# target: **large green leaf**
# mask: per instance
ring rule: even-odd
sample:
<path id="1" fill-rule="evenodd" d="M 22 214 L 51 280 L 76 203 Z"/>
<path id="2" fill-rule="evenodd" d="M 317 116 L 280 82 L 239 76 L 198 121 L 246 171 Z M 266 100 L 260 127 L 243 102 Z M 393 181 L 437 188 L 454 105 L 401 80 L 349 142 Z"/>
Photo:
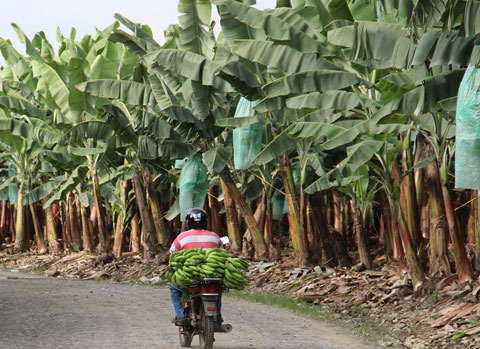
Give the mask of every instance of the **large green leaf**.
<path id="1" fill-rule="evenodd" d="M 118 105 L 118 101 L 116 105 L 110 104 L 101 106 L 101 109 L 105 112 L 107 116 L 106 123 L 109 127 L 113 129 L 117 137 L 127 142 L 136 144 L 138 136 L 135 132 L 132 123 L 131 119 L 129 118 L 130 114 L 128 110 L 125 105 Z"/>
<path id="2" fill-rule="evenodd" d="M 212 2 L 218 6 L 225 7 L 227 8 L 229 13 L 237 20 L 244 23 L 250 27 L 263 30 L 267 36 L 273 39 L 286 42 L 291 46 L 302 52 L 315 53 L 321 53 L 325 51 L 319 42 L 293 27 L 289 24 L 274 16 L 268 13 L 243 4 L 239 2 L 226 0 L 213 0 Z"/>
<path id="3" fill-rule="evenodd" d="M 296 149 L 296 141 L 288 136 L 290 130 L 287 126 L 287 128 L 273 139 L 270 143 L 265 146 L 259 155 L 255 158 L 254 163 L 258 165 L 263 165 L 268 163 L 271 161 L 276 161 L 278 157 L 292 150 Z"/>
<path id="4" fill-rule="evenodd" d="M 229 63 L 217 72 L 217 76 L 221 78 L 230 83 L 231 86 L 243 96 L 248 99 L 253 100 L 261 98 L 259 89 L 260 85 L 255 75 L 243 64 L 240 62 L 236 61 Z"/>
<path id="5" fill-rule="evenodd" d="M 276 80 L 264 86 L 263 89 L 267 96 L 269 97 L 286 96 L 284 95 L 312 92 L 323 92 L 331 90 L 340 89 L 359 83 L 360 81 L 355 74 L 347 72 L 331 70 L 320 70 L 316 71 L 310 71 L 293 74 L 287 76 Z"/>
<path id="6" fill-rule="evenodd" d="M 70 114 L 73 115 L 74 119 L 78 121 L 82 119 L 83 114 L 86 112 L 96 116 L 95 102 L 92 96 L 86 94 L 74 88 L 75 85 L 87 81 L 87 77 L 84 73 L 88 66 L 88 62 L 84 59 L 76 58 L 74 57 L 69 60 L 67 68 L 69 80 L 69 82 L 72 87 L 69 92 L 68 97 L 68 102 Z"/>
<path id="7" fill-rule="evenodd" d="M 236 40 L 231 46 L 233 52 L 241 57 L 264 65 L 270 67 L 274 67 L 279 69 L 286 73 L 296 73 L 304 71 L 328 69 L 334 70 L 339 68 L 323 58 L 318 58 L 317 53 L 302 53 L 286 45 L 280 45 L 270 41 L 244 40 Z"/>
<path id="8" fill-rule="evenodd" d="M 66 197 L 76 186 L 84 181 L 88 173 L 88 169 L 83 166 L 79 166 L 74 170 L 68 178 L 52 196 L 43 204 L 43 208 L 48 208 L 54 203 L 58 202 L 66 198 Z"/>
<path id="9" fill-rule="evenodd" d="M 201 55 L 183 50 L 173 49 L 162 49 L 150 52 L 144 56 L 144 60 L 147 65 L 152 65 L 157 63 L 166 69 L 173 71 L 185 77 L 195 81 L 201 81 L 203 69 L 202 63 L 207 62 L 206 64 L 214 64 L 210 61 L 207 61 L 207 58 Z"/>
<path id="10" fill-rule="evenodd" d="M 327 91 L 325 92 L 315 92 L 308 94 L 297 96 L 287 99 L 286 106 L 292 109 L 299 109 L 306 108 L 323 110 L 324 109 L 350 110 L 359 106 L 361 101 L 359 97 L 354 92 L 338 91 Z"/>
<path id="11" fill-rule="evenodd" d="M 171 119 L 175 120 L 182 123 L 185 122 L 191 124 L 195 124 L 199 130 L 203 130 L 203 126 L 199 120 L 195 118 L 195 117 L 189 109 L 180 105 L 173 94 L 162 80 L 156 75 L 150 75 L 150 82 L 152 89 L 153 95 L 161 111 L 167 116 Z"/>
<path id="12" fill-rule="evenodd" d="M 32 203 L 38 202 L 45 198 L 58 188 L 65 179 L 65 176 L 59 176 L 52 179 L 45 183 L 44 183 L 25 194 L 24 199 L 24 205 L 28 205 Z"/>
<path id="13" fill-rule="evenodd" d="M 94 96 L 112 99 L 116 99 L 128 104 L 136 106 L 148 106 L 152 108 L 156 107 L 156 102 L 150 87 L 145 84 L 131 81 L 113 80 L 94 80 L 81 83 L 75 87 L 79 90 L 88 93 Z"/>
<path id="14" fill-rule="evenodd" d="M 210 26 L 211 18 L 211 4 L 209 0 L 180 0 L 178 4 L 178 12 L 183 14 L 179 16 L 180 27 L 178 31 L 180 39 L 179 42 L 179 47 L 186 50 L 212 58 L 213 56 L 213 49 L 215 44 L 215 40 L 205 27 Z"/>
<path id="15" fill-rule="evenodd" d="M 374 154 L 378 152 L 382 147 L 385 143 L 382 141 L 370 140 L 367 139 L 347 148 L 347 157 L 340 163 L 344 166 L 349 166 L 352 172 L 356 171 L 356 170 L 362 166 L 367 162 L 370 161 Z"/>
<path id="16" fill-rule="evenodd" d="M 351 48 L 351 59 L 361 64 L 368 65 L 379 63 L 386 67 L 404 68 L 409 66 L 412 62 L 415 51 L 415 44 L 407 35 L 407 29 L 400 25 L 382 22 L 358 22 L 353 25 L 332 30 L 328 32 L 328 40 L 333 44 Z"/>
<path id="17" fill-rule="evenodd" d="M 117 12 L 114 16 L 119 22 L 123 24 L 135 34 L 136 38 L 140 39 L 145 45 L 144 47 L 147 52 L 152 50 L 159 49 L 160 45 L 154 40 L 151 33 L 147 32 L 147 27 L 134 23 L 125 17 L 118 13 Z"/>
<path id="18" fill-rule="evenodd" d="M 68 118 L 71 123 L 75 124 L 81 120 L 81 115 L 70 110 L 69 100 L 69 96 L 70 92 L 69 88 L 65 82 L 59 74 L 62 74 L 53 67 L 56 65 L 43 64 L 41 73 L 42 79 L 47 87 L 56 105 L 62 113 L 64 115 Z"/>
<path id="19" fill-rule="evenodd" d="M 230 160 L 232 156 L 232 148 L 228 146 L 224 146 L 223 144 L 217 143 L 214 147 L 209 150 L 202 155 L 203 161 L 207 169 L 210 173 L 220 173 L 225 167 Z"/>
<path id="20" fill-rule="evenodd" d="M 265 123 L 266 119 L 264 117 L 260 116 L 256 116 L 252 117 L 234 117 L 217 120 L 216 123 L 217 126 L 229 128 L 244 127 L 260 122 Z"/>
<path id="21" fill-rule="evenodd" d="M 317 139 L 329 139 L 334 138 L 343 133 L 346 132 L 346 128 L 333 124 L 317 122 L 309 122 L 301 121 L 295 123 L 290 127 L 289 136 L 297 138 L 309 138 L 311 137 Z"/>
<path id="22" fill-rule="evenodd" d="M 437 104 L 441 101 L 457 96 L 458 90 L 466 69 L 459 69 L 440 74 L 437 74 L 424 80 L 425 94 L 425 103 L 424 112 L 434 112 L 437 110 Z"/>
<path id="23" fill-rule="evenodd" d="M 125 45 L 130 51 L 134 53 L 138 56 L 141 57 L 152 49 L 151 45 L 146 41 L 138 37 L 136 37 L 121 30 L 117 29 L 110 35 L 109 40 L 114 43 L 121 43 Z M 157 49 L 157 47 L 154 48 Z"/>
<path id="24" fill-rule="evenodd" d="M 70 131 L 68 136 L 70 141 L 77 142 L 81 142 L 85 141 L 89 139 L 96 140 L 100 140 L 106 143 L 112 135 L 113 131 L 106 122 L 99 120 L 91 120 L 89 121 L 81 122 L 73 127 Z"/>
<path id="25" fill-rule="evenodd" d="M 207 86 L 212 86 L 226 92 L 232 92 L 232 90 L 225 81 L 215 76 L 216 73 L 221 69 L 220 65 L 201 55 L 182 50 L 172 49 L 162 49 L 151 52 L 144 56 L 145 63 L 150 66 L 157 64 L 169 71 Z M 201 87 L 204 92 L 206 87 Z"/>
<path id="26" fill-rule="evenodd" d="M 83 148 L 72 147 L 70 150 L 72 154 L 79 156 L 96 155 L 101 154 L 105 152 L 105 148 Z"/>
<path id="27" fill-rule="evenodd" d="M 11 96 L 0 97 L 0 104 L 10 110 L 12 110 L 20 114 L 26 114 L 33 117 L 41 118 L 41 119 L 45 118 L 45 111 L 39 108 L 31 103 L 25 99 L 17 97 Z"/>
<path id="28" fill-rule="evenodd" d="M 157 140 L 152 137 L 146 136 L 141 134 L 138 139 L 138 146 L 137 144 L 138 152 L 138 157 L 146 159 L 155 159 L 164 155 L 165 151 L 164 147 Z"/>

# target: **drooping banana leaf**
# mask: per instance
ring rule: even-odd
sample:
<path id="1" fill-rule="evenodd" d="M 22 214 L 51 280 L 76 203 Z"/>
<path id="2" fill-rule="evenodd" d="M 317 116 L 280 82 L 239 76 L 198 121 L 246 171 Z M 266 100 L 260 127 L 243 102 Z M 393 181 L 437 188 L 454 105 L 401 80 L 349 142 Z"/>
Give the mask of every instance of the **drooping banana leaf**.
<path id="1" fill-rule="evenodd" d="M 217 143 L 214 147 L 209 150 L 202 155 L 203 162 L 207 168 L 210 173 L 220 173 L 225 167 L 230 160 L 232 156 L 232 148 L 229 146 L 225 146 L 221 143 Z"/>
<path id="2" fill-rule="evenodd" d="M 293 74 L 287 76 L 273 81 L 263 87 L 265 94 L 269 97 L 285 96 L 291 94 L 295 94 L 311 92 L 322 92 L 331 90 L 340 89 L 356 84 L 360 82 L 356 75 L 348 72 L 331 70 L 319 70 L 315 71 L 310 71 Z"/>
<path id="3" fill-rule="evenodd" d="M 225 6 L 233 17 L 239 21 L 244 23 L 249 26 L 254 28 L 263 30 L 268 37 L 287 43 L 294 48 L 302 52 L 323 54 L 321 53 L 325 50 L 318 41 L 310 37 L 289 24 L 276 17 L 275 16 L 236 1 L 220 0 L 213 0 L 213 3 L 219 6 Z"/>
<path id="4" fill-rule="evenodd" d="M 215 45 L 215 40 L 205 27 L 209 27 L 211 20 L 211 4 L 209 0 L 180 0 L 178 4 L 178 12 L 183 14 L 179 16 L 180 28 L 178 29 L 179 35 L 179 41 L 178 46 L 182 49 L 195 53 L 203 55 L 211 59 L 213 56 L 213 49 Z"/>
<path id="5" fill-rule="evenodd" d="M 94 80 L 81 83 L 75 86 L 79 90 L 88 93 L 94 96 L 112 99 L 117 99 L 127 104 L 135 106 L 147 106 L 153 109 L 156 105 L 156 102 L 150 87 L 142 83 L 132 81 L 112 80 Z"/>
<path id="6" fill-rule="evenodd" d="M 316 92 L 297 96 L 287 99 L 286 106 L 292 109 L 299 109 L 306 108 L 323 110 L 327 109 L 346 110 L 350 110 L 361 105 L 361 101 L 358 95 L 352 92 L 342 91 L 327 91 L 322 93 Z M 369 101 L 365 101 L 370 105 Z"/>
<path id="7" fill-rule="evenodd" d="M 238 55 L 248 60 L 262 64 L 269 67 L 274 67 L 279 69 L 286 73 L 295 73 L 304 71 L 328 69 L 333 70 L 339 69 L 337 66 L 323 58 L 318 58 L 318 55 L 314 53 L 302 53 L 286 45 L 280 45 L 270 41 L 246 40 L 236 40 L 231 46 L 233 52 Z"/>
<path id="8" fill-rule="evenodd" d="M 290 127 L 288 127 L 279 134 L 268 144 L 263 148 L 261 152 L 253 162 L 258 165 L 263 165 L 273 160 L 276 160 L 279 156 L 296 149 L 296 141 L 288 136 L 289 130 L 290 132 Z"/>
<path id="9" fill-rule="evenodd" d="M 58 176 L 53 178 L 47 182 L 40 185 L 36 187 L 32 190 L 26 193 L 24 197 L 24 204 L 27 205 L 40 201 L 49 195 L 60 186 L 61 183 L 65 180 L 65 176 Z"/>
<path id="10" fill-rule="evenodd" d="M 79 184 L 84 181 L 88 173 L 88 168 L 84 166 L 77 167 L 55 193 L 44 203 L 43 208 L 47 208 L 53 204 L 62 200 L 65 199 L 68 194 Z"/>

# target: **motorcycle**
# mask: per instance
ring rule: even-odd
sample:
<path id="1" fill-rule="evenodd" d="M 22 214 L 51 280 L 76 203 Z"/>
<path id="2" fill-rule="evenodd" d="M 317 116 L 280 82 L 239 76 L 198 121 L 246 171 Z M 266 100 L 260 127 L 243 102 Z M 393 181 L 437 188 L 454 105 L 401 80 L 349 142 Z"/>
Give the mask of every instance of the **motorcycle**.
<path id="1" fill-rule="evenodd" d="M 217 313 L 217 302 L 222 293 L 228 292 L 228 288 L 225 287 L 221 278 L 204 278 L 197 284 L 188 288 L 189 297 L 185 306 L 187 313 L 188 324 L 178 324 L 179 328 L 180 347 L 190 347 L 193 337 L 198 334 L 200 343 L 200 349 L 209 349 L 213 348 L 214 336 L 214 332 L 221 332 L 226 333 L 231 332 L 232 328 L 231 324 L 218 324 Z"/>

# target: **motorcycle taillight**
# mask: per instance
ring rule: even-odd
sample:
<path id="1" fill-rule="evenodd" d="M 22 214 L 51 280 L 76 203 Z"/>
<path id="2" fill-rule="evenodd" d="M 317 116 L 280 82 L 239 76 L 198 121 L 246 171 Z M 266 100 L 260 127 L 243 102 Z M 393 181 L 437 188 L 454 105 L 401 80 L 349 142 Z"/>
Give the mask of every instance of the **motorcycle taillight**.
<path id="1" fill-rule="evenodd" d="M 200 286 L 200 293 L 219 293 L 219 285 L 217 284 L 207 284 L 209 285 L 204 285 Z"/>

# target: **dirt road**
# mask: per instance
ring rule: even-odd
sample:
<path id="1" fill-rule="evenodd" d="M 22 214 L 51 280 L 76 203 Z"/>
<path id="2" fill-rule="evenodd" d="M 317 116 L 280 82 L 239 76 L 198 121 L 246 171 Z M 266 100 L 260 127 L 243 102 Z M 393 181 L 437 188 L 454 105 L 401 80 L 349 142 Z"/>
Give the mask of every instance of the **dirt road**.
<path id="1" fill-rule="evenodd" d="M 0 271 L 0 348 L 180 348 L 178 341 L 178 329 L 169 322 L 173 316 L 173 308 L 170 302 L 168 289 L 106 282 L 55 279 L 25 274 Z M 284 310 L 263 305 L 236 300 L 224 297 L 223 312 L 226 323 L 233 324 L 233 331 L 228 334 L 216 334 L 215 348 L 220 349 L 272 348 L 276 349 L 291 348 L 373 348 L 362 343 L 361 339 L 353 336 L 346 331 Z M 198 347 L 198 338 L 194 338 L 193 347 Z"/>

